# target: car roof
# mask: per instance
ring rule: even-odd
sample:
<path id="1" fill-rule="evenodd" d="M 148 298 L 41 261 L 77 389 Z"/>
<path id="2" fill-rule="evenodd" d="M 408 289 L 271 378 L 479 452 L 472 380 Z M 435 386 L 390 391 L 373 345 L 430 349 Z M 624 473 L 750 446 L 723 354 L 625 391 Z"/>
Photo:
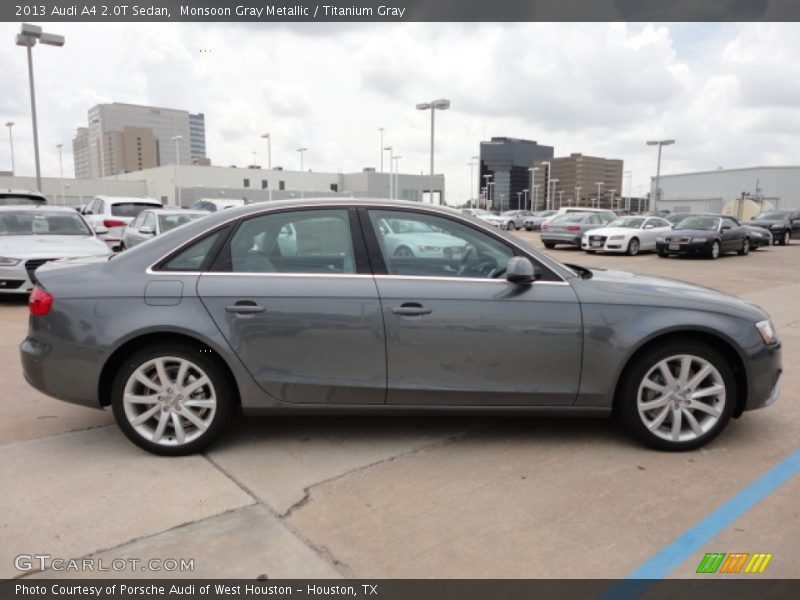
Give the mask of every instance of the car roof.
<path id="1" fill-rule="evenodd" d="M 153 198 L 145 197 L 134 197 L 114 196 L 98 195 L 94 198 L 99 198 L 112 204 L 129 203 L 143 203 L 163 206 L 162 202 Z"/>
<path id="2" fill-rule="evenodd" d="M 158 215 L 162 216 L 167 215 L 199 215 L 206 216 L 210 213 L 206 211 L 194 209 L 170 208 L 164 208 L 162 209 L 147 209 L 141 212 L 153 212 Z"/>
<path id="3" fill-rule="evenodd" d="M 9 196 L 15 196 L 36 198 L 41 200 L 46 201 L 46 197 L 40 192 L 34 190 L 9 188 L 0 188 L 0 197 Z"/>
<path id="4" fill-rule="evenodd" d="M 6 212 L 23 210 L 27 211 L 48 212 L 74 214 L 78 214 L 74 208 L 62 206 L 42 205 L 0 205 L 0 212 Z"/>

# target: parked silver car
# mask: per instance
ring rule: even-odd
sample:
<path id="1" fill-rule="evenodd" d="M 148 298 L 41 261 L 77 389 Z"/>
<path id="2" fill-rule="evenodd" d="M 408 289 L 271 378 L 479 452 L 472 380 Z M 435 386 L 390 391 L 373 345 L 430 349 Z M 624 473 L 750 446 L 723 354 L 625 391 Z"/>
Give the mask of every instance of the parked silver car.
<path id="1" fill-rule="evenodd" d="M 140 212 L 146 209 L 159 209 L 163 207 L 160 201 L 149 198 L 106 196 L 101 195 L 96 197 L 82 209 L 82 213 L 86 218 L 87 222 L 95 229 L 101 239 L 114 251 L 119 250 L 125 228 Z"/>
<path id="2" fill-rule="evenodd" d="M 543 222 L 540 236 L 542 242 L 546 248 L 551 249 L 560 244 L 580 247 L 583 235 L 588 231 L 602 227 L 611 222 L 614 217 L 604 213 L 596 212 L 586 213 L 571 213 L 560 215 L 547 222 Z"/>
<path id="3" fill-rule="evenodd" d="M 0 206 L 0 293 L 28 294 L 32 289 L 31 274 L 45 262 L 65 258 L 96 256 L 106 256 L 111 253 L 106 244 L 98 238 L 93 230 L 76 211 L 63 207 L 33 206 Z"/>
<path id="4" fill-rule="evenodd" d="M 547 219 L 557 214 L 557 211 L 553 210 L 542 210 L 534 213 L 530 216 L 524 219 L 523 224 L 524 228 L 528 231 L 537 231 L 541 229 L 541 224 Z"/>
<path id="5" fill-rule="evenodd" d="M 603 416 L 615 412 L 630 431 L 647 444 L 670 451 L 700 447 L 721 432 L 730 418 L 774 402 L 778 396 L 782 348 L 765 311 L 738 298 L 678 281 L 560 264 L 517 238 L 452 210 L 418 203 L 328 198 L 262 203 L 222 211 L 174 230 L 108 260 L 72 265 L 48 264 L 38 270 L 30 304 L 29 332 L 20 346 L 24 376 L 34 387 L 57 398 L 95 408 L 111 407 L 119 427 L 136 444 L 155 453 L 173 455 L 200 451 L 218 437 L 238 407 L 253 413 L 432 412 Z M 461 256 L 394 256 L 380 227 L 397 219 L 461 240 L 466 250 Z M 284 255 L 278 239 L 290 224 L 297 238 L 290 255 Z"/>
<path id="6" fill-rule="evenodd" d="M 150 209 L 140 212 L 138 216 L 125 227 L 120 246 L 121 251 L 133 247 L 156 236 L 197 219 L 208 216 L 209 212 L 202 210 L 168 209 L 161 209 L 155 210 Z"/>

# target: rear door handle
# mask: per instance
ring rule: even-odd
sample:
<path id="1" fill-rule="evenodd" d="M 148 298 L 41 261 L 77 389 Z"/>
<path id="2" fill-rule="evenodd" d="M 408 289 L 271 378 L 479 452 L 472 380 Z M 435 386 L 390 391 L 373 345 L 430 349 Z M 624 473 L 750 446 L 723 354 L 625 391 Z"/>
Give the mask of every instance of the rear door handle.
<path id="1" fill-rule="evenodd" d="M 266 310 L 264 306 L 258 305 L 252 301 L 240 301 L 232 305 L 226 306 L 226 311 L 229 312 L 239 314 L 255 314 L 263 312 Z"/>
<path id="2" fill-rule="evenodd" d="M 432 313 L 432 309 L 423 306 L 417 303 L 405 303 L 398 307 L 393 307 L 390 311 L 394 314 L 402 316 L 418 316 Z"/>

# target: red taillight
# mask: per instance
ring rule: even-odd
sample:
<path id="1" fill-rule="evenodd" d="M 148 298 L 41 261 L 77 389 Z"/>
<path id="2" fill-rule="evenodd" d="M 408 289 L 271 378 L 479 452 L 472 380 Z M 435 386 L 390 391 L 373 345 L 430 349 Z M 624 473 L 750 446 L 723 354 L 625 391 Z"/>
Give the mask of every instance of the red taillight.
<path id="1" fill-rule="evenodd" d="M 580 226 L 572 225 L 574 226 L 568 226 L 566 229 L 569 231 L 579 231 L 581 230 Z"/>
<path id="2" fill-rule="evenodd" d="M 119 227 L 125 226 L 127 224 L 123 221 L 111 219 L 106 219 L 102 222 L 106 228 Z"/>
<path id="3" fill-rule="evenodd" d="M 52 295 L 38 287 L 35 286 L 29 297 L 29 306 L 30 314 L 36 316 L 45 316 L 50 310 L 54 299 Z"/>

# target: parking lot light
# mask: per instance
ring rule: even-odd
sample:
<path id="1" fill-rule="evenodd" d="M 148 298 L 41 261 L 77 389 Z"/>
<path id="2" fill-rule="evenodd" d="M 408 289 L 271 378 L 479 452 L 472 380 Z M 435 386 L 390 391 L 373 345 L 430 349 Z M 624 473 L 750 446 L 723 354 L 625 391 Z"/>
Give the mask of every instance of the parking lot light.
<path id="1" fill-rule="evenodd" d="M 657 171 L 655 182 L 654 196 L 651 210 L 657 211 L 657 205 L 659 198 L 660 191 L 659 188 L 662 147 L 666 145 L 671 145 L 675 144 L 675 140 L 671 139 L 666 140 L 661 140 L 647 141 L 646 144 L 650 146 L 658 146 Z"/>
<path id="2" fill-rule="evenodd" d="M 36 110 L 35 91 L 32 58 L 32 49 L 38 41 L 43 44 L 61 47 L 65 42 L 65 38 L 61 35 L 46 33 L 42 31 L 41 27 L 23 22 L 20 33 L 16 37 L 16 45 L 25 47 L 27 52 L 28 68 L 33 134 L 36 180 L 37 190 L 41 192 L 41 174 L 38 139 L 38 131 Z"/>

